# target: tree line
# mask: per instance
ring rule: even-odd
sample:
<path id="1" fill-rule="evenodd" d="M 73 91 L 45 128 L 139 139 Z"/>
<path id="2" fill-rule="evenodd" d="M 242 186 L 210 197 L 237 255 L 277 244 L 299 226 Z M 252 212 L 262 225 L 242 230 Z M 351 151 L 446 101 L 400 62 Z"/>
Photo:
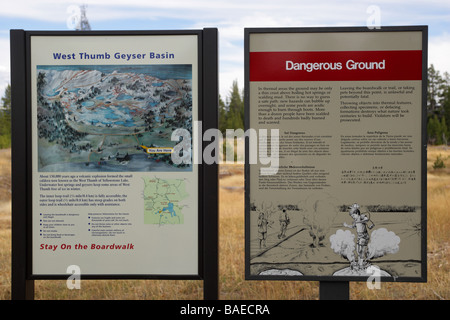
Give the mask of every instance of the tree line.
<path id="1" fill-rule="evenodd" d="M 442 74 L 431 65 L 428 69 L 428 85 L 427 89 L 428 93 L 427 98 L 427 128 L 428 144 L 435 145 L 439 145 L 443 144 L 448 145 L 450 142 L 450 75 L 447 71 Z"/>
<path id="2" fill-rule="evenodd" d="M 8 85 L 5 90 L 4 96 L 1 98 L 0 111 L 0 149 L 9 148 L 11 145 L 11 87 L 12 86 Z"/>
<path id="3" fill-rule="evenodd" d="M 229 94 L 225 99 L 225 101 L 219 96 L 219 129 L 224 136 L 227 129 L 244 129 L 244 95 L 243 90 L 241 91 L 238 86 L 238 82 L 235 80 L 232 85 Z"/>
<path id="4" fill-rule="evenodd" d="M 428 69 L 427 104 L 427 128 L 428 144 L 435 145 L 450 144 L 450 75 L 447 71 L 442 74 L 432 65 Z M 244 95 L 238 86 L 237 81 L 234 81 L 228 96 L 225 101 L 219 98 L 219 128 L 224 135 L 226 129 L 236 129 L 240 128 L 244 129 Z"/>
<path id="5" fill-rule="evenodd" d="M 428 68 L 427 101 L 427 128 L 428 144 L 435 145 L 450 144 L 450 75 L 447 71 L 442 74 L 432 65 Z M 244 129 L 244 92 L 240 89 L 236 80 L 234 80 L 228 95 L 225 99 L 219 96 L 219 130 L 225 135 L 226 129 Z M 9 84 L 5 90 L 4 96 L 1 100 L 0 111 L 0 149 L 5 148 L 9 148 L 11 144 L 11 87 Z"/>

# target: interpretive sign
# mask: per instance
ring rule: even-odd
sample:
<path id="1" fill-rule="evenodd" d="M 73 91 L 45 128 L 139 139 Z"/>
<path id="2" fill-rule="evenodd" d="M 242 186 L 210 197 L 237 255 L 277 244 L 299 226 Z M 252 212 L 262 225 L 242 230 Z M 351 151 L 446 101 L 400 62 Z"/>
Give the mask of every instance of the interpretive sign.
<path id="1" fill-rule="evenodd" d="M 246 155 L 246 275 L 248 279 L 277 279 L 343 281 L 362 280 L 374 275 L 385 281 L 426 281 L 426 131 L 427 27 L 384 27 L 380 29 L 348 28 L 245 29 L 246 61 L 246 128 L 265 133 L 257 142 L 250 137 Z M 278 166 L 268 169 L 265 164 L 252 161 L 253 148 L 264 146 L 267 141 L 270 146 L 258 149 L 259 155 L 278 155 Z"/>
<path id="2" fill-rule="evenodd" d="M 205 193 L 202 177 L 206 170 L 216 170 L 216 164 L 202 166 L 197 154 L 202 150 L 201 130 L 217 126 L 217 68 L 203 69 L 208 60 L 212 66 L 217 65 L 217 55 L 204 55 L 207 46 L 215 48 L 216 30 L 208 29 L 207 41 L 203 30 L 185 31 L 87 32 L 55 32 L 13 31 L 12 44 L 16 48 L 24 34 L 26 65 L 26 102 L 24 117 L 15 117 L 16 129 L 23 123 L 27 124 L 25 136 L 16 135 L 13 143 L 19 143 L 20 138 L 24 139 L 28 151 L 24 168 L 28 169 L 27 188 L 27 221 L 29 237 L 27 241 L 27 274 L 30 279 L 67 276 L 69 266 L 77 265 L 83 278 L 120 277 L 151 278 L 183 278 L 202 279 L 204 270 L 204 239 L 214 234 L 204 235 L 204 210 L 214 199 L 215 185 L 208 186 L 209 201 L 203 203 Z M 14 66 L 17 70 L 22 64 L 15 58 Z M 207 101 L 212 112 L 203 107 Z M 210 217 L 218 213 L 211 210 Z"/>

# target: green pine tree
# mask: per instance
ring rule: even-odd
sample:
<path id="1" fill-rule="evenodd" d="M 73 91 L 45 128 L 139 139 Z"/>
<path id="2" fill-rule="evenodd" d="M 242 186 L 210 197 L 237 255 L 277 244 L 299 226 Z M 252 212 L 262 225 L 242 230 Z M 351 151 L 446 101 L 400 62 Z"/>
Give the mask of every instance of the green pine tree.
<path id="1" fill-rule="evenodd" d="M 243 100 L 240 92 L 239 89 L 237 80 L 234 80 L 232 86 L 230 93 L 230 98 L 229 107 L 230 111 L 235 110 L 233 111 L 240 112 L 243 107 Z"/>
<path id="2" fill-rule="evenodd" d="M 446 124 L 446 119 L 444 115 L 441 119 L 440 126 L 440 132 L 442 143 L 443 144 L 447 145 L 448 143 L 448 139 L 449 137 L 448 132 L 448 128 Z"/>
<path id="3" fill-rule="evenodd" d="M 244 119 L 243 115 L 244 107 L 243 97 L 240 92 L 237 80 L 234 80 L 232 86 L 230 93 L 230 97 L 228 109 L 229 109 L 229 120 L 227 124 L 229 129 L 244 129 Z"/>
<path id="4" fill-rule="evenodd" d="M 433 144 L 433 134 L 434 128 L 433 130 L 434 124 L 433 118 L 429 117 L 427 121 L 427 137 L 428 139 L 427 143 L 429 144 Z"/>
<path id="5" fill-rule="evenodd" d="M 244 129 L 244 108 L 243 93 L 240 92 L 237 81 L 235 80 L 232 85 L 231 89 L 225 103 L 220 97 L 219 102 L 219 130 L 224 134 L 226 133 L 226 129 Z"/>
<path id="6" fill-rule="evenodd" d="M 226 133 L 227 129 L 235 130 L 240 129 L 244 130 L 244 108 L 243 91 L 240 91 L 237 81 L 235 80 L 232 85 L 230 90 L 229 95 L 224 102 L 220 97 L 219 100 L 219 129 L 226 139 Z M 233 146 L 230 143 L 234 144 L 235 148 L 234 160 L 236 161 L 237 154 L 236 153 L 236 139 L 234 143 L 225 140 L 224 138 L 224 143 L 222 151 L 224 156 L 226 155 L 226 151 L 228 148 Z"/>
<path id="7" fill-rule="evenodd" d="M 432 63 L 428 70 L 428 81 L 427 92 L 428 90 L 427 99 L 427 110 L 429 115 L 438 114 L 441 112 L 442 107 L 442 103 L 443 93 L 446 87 L 446 79 L 443 78 L 438 70 L 435 69 Z"/>
<path id="8" fill-rule="evenodd" d="M 428 143 L 432 145 L 438 144 L 437 137 L 439 129 L 439 120 L 438 120 L 436 115 L 429 117 L 427 127 Z"/>
<path id="9" fill-rule="evenodd" d="M 223 134 L 225 133 L 227 120 L 227 109 L 225 104 L 221 97 L 219 95 L 219 116 L 218 114 L 219 120 L 219 128 L 218 128 L 222 133 Z"/>
<path id="10" fill-rule="evenodd" d="M 434 145 L 441 145 L 442 143 L 442 134 L 441 123 L 436 115 L 433 116 L 434 126 L 434 130 L 433 134 L 435 141 Z"/>
<path id="11" fill-rule="evenodd" d="M 5 90 L 4 96 L 1 100 L 2 102 L 0 108 L 0 149 L 9 148 L 11 145 L 11 87 L 12 86 L 8 85 Z"/>
<path id="12" fill-rule="evenodd" d="M 442 106 L 443 104 L 443 118 L 445 118 L 445 121 L 448 122 L 450 121 L 450 87 L 447 87 L 444 93 L 443 101 Z M 447 126 L 447 134 L 446 132 L 447 139 L 447 143 L 449 143 L 450 141 L 450 127 Z"/>

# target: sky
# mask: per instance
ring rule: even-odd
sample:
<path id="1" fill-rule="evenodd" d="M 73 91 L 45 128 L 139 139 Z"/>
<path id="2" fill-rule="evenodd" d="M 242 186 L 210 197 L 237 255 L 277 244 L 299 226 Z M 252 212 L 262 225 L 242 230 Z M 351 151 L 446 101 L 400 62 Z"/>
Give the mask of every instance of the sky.
<path id="1" fill-rule="evenodd" d="M 10 67 L 9 34 L 11 29 L 38 30 L 71 30 L 72 26 L 68 22 L 73 14 L 73 6 L 87 5 L 86 14 L 92 30 L 168 30 L 201 29 L 208 27 L 216 27 L 219 31 L 219 93 L 224 100 L 229 94 L 233 81 L 237 81 L 240 89 L 244 88 L 244 28 L 271 27 L 319 27 L 352 26 L 365 27 L 369 25 L 394 26 L 427 25 L 429 38 L 428 49 L 428 65 L 432 64 L 442 74 L 450 71 L 450 0 L 411 0 L 367 1 L 345 0 L 341 1 L 331 0 L 197 0 L 81 0 L 14 0 L 3 2 L 0 12 L 0 96 L 3 96 L 5 88 L 10 81 Z"/>

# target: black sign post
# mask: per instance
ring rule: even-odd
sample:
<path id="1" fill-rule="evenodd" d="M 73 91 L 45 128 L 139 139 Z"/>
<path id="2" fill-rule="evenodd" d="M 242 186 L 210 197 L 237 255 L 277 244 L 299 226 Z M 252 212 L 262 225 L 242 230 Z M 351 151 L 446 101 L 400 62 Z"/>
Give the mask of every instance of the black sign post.
<path id="1" fill-rule="evenodd" d="M 215 165 L 204 165 L 203 180 L 204 190 L 204 202 L 203 206 L 204 214 L 204 256 L 203 260 L 204 266 L 204 296 L 205 300 L 219 300 L 219 258 L 218 254 L 219 242 L 218 236 L 219 232 L 218 205 L 218 160 L 218 153 L 215 156 Z M 204 99 L 203 124 L 203 131 L 218 128 L 218 58 L 218 38 L 217 29 L 207 28 L 203 30 L 203 37 L 204 45 L 203 49 L 204 65 L 204 72 L 203 70 L 205 88 L 203 94 Z"/>
<path id="2" fill-rule="evenodd" d="M 343 281 L 339 282 L 335 281 L 334 282 L 328 281 L 319 281 L 319 300 L 349 300 L 350 296 L 349 285 L 349 281 Z"/>
<path id="3" fill-rule="evenodd" d="M 70 260 L 85 266 L 87 271 L 79 275 L 81 279 L 190 279 L 204 280 L 204 300 L 218 300 L 218 161 L 203 163 L 203 132 L 218 126 L 218 32 L 214 27 L 200 30 L 156 31 L 35 31 L 11 30 L 12 144 L 12 300 L 34 299 L 34 279 L 66 279 L 71 275 L 60 269 L 52 269 L 55 261 Z M 49 145 L 58 150 L 55 163 L 42 164 L 42 159 L 50 152 Z M 60 211 L 50 209 L 52 193 L 65 200 Z M 140 240 L 153 232 L 164 238 L 160 244 Z M 83 203 L 77 210 L 71 210 L 70 198 Z M 104 182 L 103 189 L 82 189 L 97 186 L 88 182 Z M 179 123 L 183 132 L 170 142 Z M 147 251 L 162 258 L 143 257 Z M 138 246 L 153 245 L 139 253 Z M 108 210 L 94 208 L 106 205 L 111 204 Z M 146 264 L 151 269 L 147 272 L 139 266 Z M 113 202 L 128 203 L 128 207 L 123 207 Z M 178 256 L 167 255 L 171 248 Z M 141 161 L 137 168 L 132 165 L 137 160 Z M 103 141 L 98 141 L 94 135 L 102 136 Z M 52 179 L 55 184 L 48 184 L 47 178 Z M 83 180 L 87 184 L 75 186 Z M 174 152 L 179 158 L 170 158 Z"/>
<path id="4" fill-rule="evenodd" d="M 29 189 L 27 182 L 27 174 L 28 170 L 26 161 L 26 157 L 29 151 L 27 147 L 27 133 L 29 130 L 28 126 L 26 105 L 27 103 L 26 90 L 27 86 L 26 79 L 26 51 L 25 32 L 22 30 L 11 30 L 11 68 L 12 126 L 12 219 L 12 252 L 11 293 L 12 299 L 34 299 L 34 280 L 29 279 L 28 274 L 29 270 L 27 266 L 31 263 L 31 258 L 27 249 L 29 242 L 29 236 L 27 236 L 30 226 L 27 217 L 28 208 L 29 204 L 26 200 Z"/>

